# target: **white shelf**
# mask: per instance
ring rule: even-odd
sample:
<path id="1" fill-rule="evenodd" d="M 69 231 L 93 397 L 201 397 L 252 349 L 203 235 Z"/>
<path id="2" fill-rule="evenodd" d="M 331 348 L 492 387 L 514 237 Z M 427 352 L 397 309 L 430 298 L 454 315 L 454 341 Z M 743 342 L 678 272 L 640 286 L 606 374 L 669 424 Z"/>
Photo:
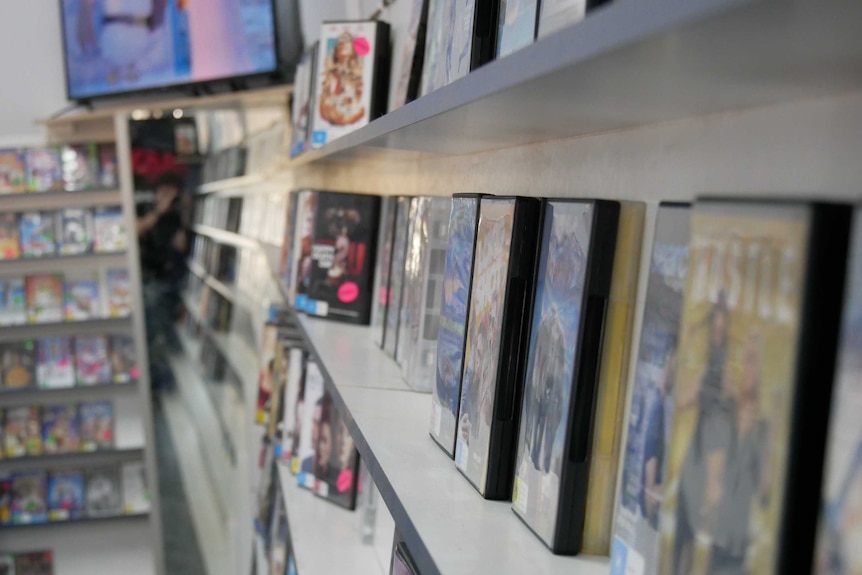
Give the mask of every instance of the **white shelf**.
<path id="1" fill-rule="evenodd" d="M 104 267 L 109 268 L 126 267 L 127 259 L 125 252 L 112 252 L 110 253 L 93 253 L 77 255 L 63 255 L 40 257 L 25 257 L 8 260 L 0 260 L 0 271 L 4 276 L 25 275 L 61 269 L 94 270 Z"/>
<path id="2" fill-rule="evenodd" d="M 369 328 L 346 325 L 300 316 L 299 321 L 308 345 L 319 361 L 332 390 L 334 399 L 348 414 L 348 426 L 384 500 L 423 575 L 441 573 L 448 575 L 491 573 L 498 575 L 529 573 L 595 575 L 608 575 L 609 559 L 597 557 L 562 557 L 553 555 L 512 512 L 510 503 L 485 501 L 455 468 L 454 464 L 428 435 L 432 396 L 410 391 L 401 377 L 399 367 L 373 344 Z"/>
<path id="3" fill-rule="evenodd" d="M 349 573 L 353 575 L 385 575 L 389 572 L 380 565 L 372 545 L 362 544 L 359 526 L 359 519 L 355 513 L 337 506 L 318 497 L 311 492 L 298 486 L 295 477 L 291 475 L 285 465 L 278 464 L 278 472 L 288 518 L 288 524 L 292 547 L 298 573 L 305 575 L 330 575 L 336 573 Z"/>
<path id="4" fill-rule="evenodd" d="M 30 192 L 14 194 L 0 194 L 0 210 L 11 212 L 17 212 L 31 210 L 53 210 L 74 207 L 118 206 L 121 202 L 119 189 L 96 190 L 73 192 L 66 191 L 50 192 Z"/>
<path id="5" fill-rule="evenodd" d="M 193 226 L 193 231 L 198 234 L 205 236 L 220 244 L 229 245 L 239 248 L 245 248 L 254 249 L 258 247 L 258 243 L 256 240 L 231 232 L 214 227 L 199 224 Z"/>

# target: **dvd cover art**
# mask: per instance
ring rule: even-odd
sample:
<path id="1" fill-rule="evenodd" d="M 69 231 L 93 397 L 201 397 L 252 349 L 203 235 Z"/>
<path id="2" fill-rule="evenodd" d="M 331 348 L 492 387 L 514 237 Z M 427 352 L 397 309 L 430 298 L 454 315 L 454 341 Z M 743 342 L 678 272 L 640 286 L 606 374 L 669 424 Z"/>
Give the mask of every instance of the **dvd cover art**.
<path id="1" fill-rule="evenodd" d="M 43 389 L 56 389 L 73 387 L 75 383 L 75 367 L 73 361 L 71 337 L 50 337 L 37 340 L 37 378 L 38 386 Z"/>
<path id="2" fill-rule="evenodd" d="M 25 341 L 0 343 L 0 373 L 2 373 L 2 386 L 3 390 L 21 389 L 36 386 L 36 343 L 32 340 L 23 340 Z"/>
<path id="3" fill-rule="evenodd" d="M 127 269 L 113 269 L 106 272 L 106 277 L 108 312 L 109 317 L 127 317 L 131 315 L 132 311 L 132 301 L 131 287 L 129 275 Z"/>
<path id="4" fill-rule="evenodd" d="M 259 364 L 258 388 L 255 413 L 255 423 L 262 425 L 267 425 L 269 418 L 269 409 L 275 383 L 276 344 L 278 335 L 278 326 L 269 323 L 264 326 L 261 338 Z"/>
<path id="5" fill-rule="evenodd" d="M 119 335 L 110 335 L 110 360 L 114 383 L 123 384 L 138 380 L 139 376 L 139 369 L 137 363 L 137 357 L 134 340 L 131 336 Z"/>
<path id="6" fill-rule="evenodd" d="M 78 519 L 84 516 L 85 504 L 85 481 L 83 471 L 59 471 L 48 474 L 48 517 L 50 521 L 64 521 Z"/>
<path id="7" fill-rule="evenodd" d="M 28 316 L 30 323 L 37 323 L 58 322 L 63 320 L 64 313 L 63 296 L 63 276 L 59 274 L 39 274 L 25 277 L 27 298 Z"/>
<path id="8" fill-rule="evenodd" d="M 81 449 L 88 452 L 112 448 L 114 443 L 114 419 L 113 406 L 110 401 L 95 401 L 93 402 L 84 402 L 79 405 L 79 416 Z"/>
<path id="9" fill-rule="evenodd" d="M 47 479 L 45 471 L 28 471 L 15 473 L 12 478 L 12 523 L 18 525 L 25 524 L 42 523 L 48 521 L 47 510 Z"/>
<path id="10" fill-rule="evenodd" d="M 36 148 L 26 150 L 27 179 L 29 191 L 36 192 L 63 191 L 62 171 L 60 157 L 57 148 Z"/>
<path id="11" fill-rule="evenodd" d="M 0 260 L 11 260 L 19 258 L 21 254 L 19 242 L 19 227 L 17 215 L 13 213 L 2 213 L 0 216 Z"/>
<path id="12" fill-rule="evenodd" d="M 10 575 L 54 575 L 53 564 L 53 557 L 52 552 L 48 551 L 31 553 L 19 554 L 15 555 L 15 571 Z"/>
<path id="13" fill-rule="evenodd" d="M 78 255 L 88 253 L 93 249 L 93 211 L 87 208 L 67 208 L 60 211 L 57 216 L 58 232 L 56 238 L 59 254 L 64 255 Z"/>
<path id="14" fill-rule="evenodd" d="M 93 219 L 94 232 L 93 249 L 95 253 L 109 253 L 120 252 L 127 249 L 127 232 L 125 219 L 121 207 L 100 207 L 95 209 Z"/>
<path id="15" fill-rule="evenodd" d="M 41 437 L 41 411 L 39 407 L 31 406 L 6 408 L 4 415 L 4 429 L 3 438 L 6 457 L 10 458 L 41 455 L 43 451 Z"/>
<path id="16" fill-rule="evenodd" d="M 659 520 L 665 484 L 665 464 L 670 443 L 680 321 L 688 269 L 688 252 L 690 207 L 683 205 L 659 206 L 650 264 L 643 320 L 628 422 L 628 430 L 624 454 L 620 499 L 611 552 L 613 575 L 625 575 L 627 569 L 633 569 L 645 575 L 654 575 L 658 570 L 659 548 Z"/>
<path id="17" fill-rule="evenodd" d="M 453 197 L 448 230 L 448 236 L 437 347 L 435 383 L 432 398 L 430 433 L 434 440 L 453 458 L 460 400 L 462 367 L 467 327 L 467 315 L 473 278 L 473 261 L 478 219 L 479 196 Z"/>
<path id="18" fill-rule="evenodd" d="M 80 445 L 78 427 L 77 405 L 73 404 L 45 406 L 42 412 L 42 439 L 44 452 L 48 454 L 69 453 L 78 451 Z"/>
<path id="19" fill-rule="evenodd" d="M 99 178 L 101 187 L 107 189 L 118 187 L 117 161 L 116 150 L 115 144 L 100 144 L 98 147 L 99 163 Z"/>
<path id="20" fill-rule="evenodd" d="M 144 513 L 149 511 L 151 503 L 149 493 L 147 488 L 146 471 L 143 462 L 127 462 L 122 465 L 121 470 L 123 493 L 123 513 L 130 514 Z"/>
<path id="21" fill-rule="evenodd" d="M 425 392 L 431 391 L 434 385 L 442 294 L 448 236 L 448 228 L 451 199 L 444 197 L 423 197 L 418 199 L 418 207 L 410 245 L 416 249 L 409 249 L 405 278 L 404 301 L 402 305 L 402 326 L 405 344 L 402 360 L 402 374 L 412 389 Z"/>
<path id="22" fill-rule="evenodd" d="M 123 504 L 120 471 L 116 466 L 88 471 L 86 479 L 86 512 L 88 517 L 111 517 L 123 514 Z"/>
<path id="23" fill-rule="evenodd" d="M 378 256 L 376 260 L 374 275 L 374 287 L 372 291 L 372 301 L 371 324 L 375 344 L 379 346 L 383 345 L 386 311 L 389 299 L 389 280 L 392 257 L 392 252 L 398 203 L 398 197 L 386 196 L 381 198 L 381 213 L 378 240 Z"/>
<path id="24" fill-rule="evenodd" d="M 414 100 L 418 97 L 422 76 L 422 68 L 424 60 L 429 4 L 429 0 L 412 0 L 411 15 L 407 29 L 406 37 L 402 39 L 400 34 L 396 36 L 396 46 L 395 51 L 400 53 L 398 81 L 395 87 L 395 92 L 390 111 L 397 109 Z"/>
<path id="25" fill-rule="evenodd" d="M 0 326 L 4 326 L 17 325 L 27 323 L 28 318 L 26 288 L 24 278 L 0 278 Z"/>
<path id="26" fill-rule="evenodd" d="M 0 525 L 7 525 L 12 523 L 12 502 L 13 494 L 12 481 L 13 475 L 9 472 L 2 472 L 0 475 Z"/>
<path id="27" fill-rule="evenodd" d="M 21 193 L 27 191 L 26 170 L 26 166 L 25 153 L 18 150 L 0 150 L 0 194 Z"/>
<path id="28" fill-rule="evenodd" d="M 309 360 L 306 364 L 302 402 L 302 416 L 297 457 L 296 471 L 298 484 L 311 489 L 315 486 L 313 467 L 315 455 L 315 447 L 319 439 L 321 415 L 329 398 L 324 395 L 324 379 L 316 362 Z"/>
<path id="29" fill-rule="evenodd" d="M 276 495 L 274 503 L 275 509 L 272 515 L 269 534 L 270 548 L 270 573 L 273 575 L 285 575 L 287 564 L 289 541 L 287 512 L 280 484 L 277 481 L 276 491 Z"/>
<path id="30" fill-rule="evenodd" d="M 84 386 L 110 384 L 112 380 L 111 360 L 109 354 L 107 337 L 99 335 L 87 336 L 80 335 L 74 337 L 76 385 Z"/>
<path id="31" fill-rule="evenodd" d="M 314 223 L 314 238 L 312 246 L 310 279 L 306 312 L 313 315 L 346 322 L 367 325 L 370 320 L 373 283 L 373 275 L 380 210 L 380 196 L 329 192 L 318 192 Z"/>
<path id="32" fill-rule="evenodd" d="M 53 212 L 41 212 L 35 211 L 22 213 L 19 218 L 20 248 L 22 257 L 40 257 L 55 255 L 55 238 L 54 234 L 55 220 Z"/>
<path id="33" fill-rule="evenodd" d="M 312 146 L 319 147 L 361 127 L 385 112 L 388 83 L 389 25 L 379 21 L 325 22 L 321 27 L 319 51 L 315 77 Z"/>
<path id="34" fill-rule="evenodd" d="M 62 175 L 64 186 L 67 191 L 80 191 L 95 188 L 99 182 L 99 163 L 96 144 L 92 144 L 64 145 L 61 151 Z"/>
<path id="35" fill-rule="evenodd" d="M 317 202 L 317 192 L 307 190 L 299 191 L 294 242 L 294 249 L 292 282 L 289 286 L 289 294 L 293 296 L 295 308 L 300 311 L 304 311 L 308 300 L 308 291 L 312 266 L 312 249 L 316 206 Z"/>
<path id="36" fill-rule="evenodd" d="M 103 315 L 100 293 L 100 284 L 97 274 L 92 272 L 66 274 L 64 288 L 64 316 L 67 321 L 79 321 L 97 318 Z"/>
<path id="37" fill-rule="evenodd" d="M 469 312 L 467 342 L 465 351 L 460 413 L 457 432 L 455 456 L 456 467 L 463 472 L 479 491 L 484 494 L 488 468 L 488 454 L 501 339 L 502 320 L 507 285 L 509 260 L 515 213 L 515 199 L 507 199 L 481 202 L 474 262 L 474 277 L 482 280 L 473 282 Z"/>
<path id="38" fill-rule="evenodd" d="M 842 575 L 862 572 L 862 557 L 858 555 L 860 524 L 859 506 L 862 486 L 862 420 L 859 416 L 862 405 L 862 209 L 856 208 L 847 274 L 840 343 L 833 395 L 826 457 L 824 468 L 822 507 L 820 511 L 816 556 L 813 572 L 819 575 Z"/>
<path id="39" fill-rule="evenodd" d="M 289 294 L 294 270 L 293 260 L 294 256 L 294 241 L 296 233 L 296 221 L 299 202 L 299 192 L 289 192 L 287 203 L 287 211 L 285 221 L 284 231 L 282 236 L 281 251 L 279 262 L 279 279 L 281 283 L 282 290 Z M 290 304 L 292 300 L 288 295 L 286 303 Z"/>
<path id="40" fill-rule="evenodd" d="M 319 44 L 316 43 L 303 53 L 300 63 L 297 65 L 292 113 L 292 135 L 291 156 L 294 157 L 304 152 L 309 148 L 311 136 L 312 108 L 316 100 L 314 92 L 317 55 Z"/>
<path id="41" fill-rule="evenodd" d="M 415 198 L 405 197 L 399 197 L 398 204 L 394 237 L 389 286 L 388 302 L 386 313 L 383 349 L 391 357 L 395 358 L 397 352 L 403 288 L 405 271 L 407 247 L 407 239 L 411 235 L 413 216 L 415 212 L 416 203 Z"/>
<path id="42" fill-rule="evenodd" d="M 537 26 L 539 4 L 538 0 L 500 0 L 500 9 L 499 26 L 497 42 L 497 58 L 503 57 L 513 52 L 530 45 L 535 41 Z"/>
<path id="43" fill-rule="evenodd" d="M 315 493 L 338 505 L 350 509 L 355 508 L 359 456 L 343 416 L 333 403 L 329 394 L 325 391 L 321 406 L 317 437 L 312 470 L 316 480 Z"/>
<path id="44" fill-rule="evenodd" d="M 290 347 L 287 351 L 288 355 L 286 381 L 284 393 L 282 424 L 283 430 L 281 456 L 284 461 L 291 461 L 296 454 L 299 436 L 299 425 L 303 387 L 303 351 L 301 347 Z"/>
<path id="45" fill-rule="evenodd" d="M 773 573 L 777 564 L 779 527 L 783 516 L 783 487 L 788 464 L 790 411 L 795 385 L 796 343 L 799 336 L 804 269 L 810 225 L 809 210 L 798 206 L 698 203 L 692 211 L 689 271 L 681 320 L 672 429 L 666 470 L 664 499 L 659 518 L 661 538 L 660 573 L 744 572 Z"/>

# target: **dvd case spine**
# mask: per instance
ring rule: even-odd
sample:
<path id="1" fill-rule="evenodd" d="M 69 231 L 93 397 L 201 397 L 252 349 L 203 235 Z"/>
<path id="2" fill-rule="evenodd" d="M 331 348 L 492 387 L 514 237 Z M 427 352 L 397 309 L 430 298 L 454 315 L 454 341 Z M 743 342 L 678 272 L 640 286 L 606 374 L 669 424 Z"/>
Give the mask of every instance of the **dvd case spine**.
<path id="1" fill-rule="evenodd" d="M 389 285 L 388 303 L 386 313 L 383 349 L 390 357 L 395 358 L 397 350 L 405 264 L 407 245 L 407 239 L 411 232 L 411 224 L 414 211 L 415 198 L 401 197 L 398 201 Z"/>
<path id="2" fill-rule="evenodd" d="M 382 347 L 385 329 L 385 318 L 389 297 L 389 279 L 391 267 L 393 244 L 398 202 L 398 198 L 393 196 L 386 196 L 381 199 L 381 209 L 380 226 L 378 238 L 378 257 L 376 258 L 374 287 L 372 291 L 372 306 L 371 323 L 374 341 L 378 347 Z"/>

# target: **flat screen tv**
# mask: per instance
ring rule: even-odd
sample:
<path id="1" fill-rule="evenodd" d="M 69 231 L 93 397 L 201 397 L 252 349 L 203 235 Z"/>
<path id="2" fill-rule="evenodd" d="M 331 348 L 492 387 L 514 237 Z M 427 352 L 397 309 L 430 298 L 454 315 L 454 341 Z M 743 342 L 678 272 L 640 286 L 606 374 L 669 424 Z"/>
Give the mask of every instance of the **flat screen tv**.
<path id="1" fill-rule="evenodd" d="M 274 0 L 60 0 L 64 41 L 67 93 L 70 100 L 85 100 L 118 94 L 269 74 L 277 71 L 279 66 L 276 32 Z"/>

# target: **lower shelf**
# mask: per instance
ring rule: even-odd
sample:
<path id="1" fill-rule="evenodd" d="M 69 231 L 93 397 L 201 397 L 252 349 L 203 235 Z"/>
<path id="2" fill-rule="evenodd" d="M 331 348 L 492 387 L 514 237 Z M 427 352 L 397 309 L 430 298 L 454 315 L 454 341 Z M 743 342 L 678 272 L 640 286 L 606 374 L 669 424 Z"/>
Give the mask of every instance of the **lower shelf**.
<path id="1" fill-rule="evenodd" d="M 117 521 L 137 521 L 149 518 L 149 512 L 142 513 L 126 514 L 121 515 L 101 517 L 90 517 L 61 521 L 53 521 L 38 523 L 18 524 L 0 525 L 0 531 L 24 529 L 55 528 L 73 525 L 78 528 L 86 524 L 101 523 Z"/>

